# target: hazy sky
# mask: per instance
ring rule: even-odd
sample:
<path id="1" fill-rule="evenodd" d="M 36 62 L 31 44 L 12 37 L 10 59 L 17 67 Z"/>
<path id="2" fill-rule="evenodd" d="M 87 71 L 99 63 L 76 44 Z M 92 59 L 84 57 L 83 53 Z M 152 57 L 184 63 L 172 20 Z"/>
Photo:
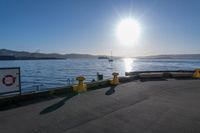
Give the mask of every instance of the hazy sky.
<path id="1" fill-rule="evenodd" d="M 15 50 L 35 51 L 39 48 L 41 52 L 49 53 L 53 52 L 60 53 L 77 53 L 100 54 L 110 54 L 111 49 L 114 56 L 133 56 L 144 55 L 167 54 L 200 53 L 200 0 L 0 0 L 0 48 L 5 48 Z M 121 44 L 116 36 L 116 27 L 121 20 L 128 17 L 131 17 L 137 20 L 140 24 L 142 29 L 141 32 L 140 37 L 134 45 L 128 46 Z"/>

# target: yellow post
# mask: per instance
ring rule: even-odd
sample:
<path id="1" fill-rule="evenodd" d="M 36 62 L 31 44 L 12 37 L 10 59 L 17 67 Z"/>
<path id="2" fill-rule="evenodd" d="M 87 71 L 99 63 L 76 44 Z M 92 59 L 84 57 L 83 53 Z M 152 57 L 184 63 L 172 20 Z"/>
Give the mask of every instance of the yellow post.
<path id="1" fill-rule="evenodd" d="M 112 72 L 113 78 L 111 81 L 111 85 L 118 85 L 119 84 L 119 80 L 118 77 L 119 73 L 114 72 L 113 74 Z"/>
<path id="2" fill-rule="evenodd" d="M 88 85 L 84 84 L 83 80 L 84 82 L 85 78 L 86 77 L 80 76 L 75 79 L 78 80 L 78 84 L 73 86 L 73 91 L 76 92 L 80 93 L 83 92 L 87 91 L 87 86 Z"/>
<path id="3" fill-rule="evenodd" d="M 200 69 L 195 69 L 195 72 L 192 77 L 195 78 L 200 78 Z"/>

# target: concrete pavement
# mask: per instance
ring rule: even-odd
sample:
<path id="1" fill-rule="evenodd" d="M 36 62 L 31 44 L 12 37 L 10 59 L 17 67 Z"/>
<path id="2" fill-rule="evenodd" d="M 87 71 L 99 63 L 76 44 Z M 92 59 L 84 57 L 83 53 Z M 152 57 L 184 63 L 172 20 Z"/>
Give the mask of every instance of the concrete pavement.
<path id="1" fill-rule="evenodd" d="M 164 80 L 139 80 L 119 85 L 116 87 L 109 87 L 96 90 L 80 94 L 81 95 L 70 95 L 62 97 L 56 97 L 52 99 L 44 100 L 40 102 L 36 102 L 8 110 L 0 111 L 0 132 L 3 133 L 65 133 L 103 133 L 107 132 L 114 133 L 200 133 L 200 80 L 185 80 L 168 79 Z"/>

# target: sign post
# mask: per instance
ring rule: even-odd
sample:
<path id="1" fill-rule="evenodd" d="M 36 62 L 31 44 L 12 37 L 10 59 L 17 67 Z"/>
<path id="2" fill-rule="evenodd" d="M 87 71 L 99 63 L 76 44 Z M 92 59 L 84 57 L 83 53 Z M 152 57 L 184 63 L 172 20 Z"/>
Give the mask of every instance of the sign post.
<path id="1" fill-rule="evenodd" d="M 21 94 L 21 88 L 20 73 L 20 69 L 19 67 L 16 67 L 12 68 L 0 68 L 0 96 L 4 95 L 15 94 Z"/>

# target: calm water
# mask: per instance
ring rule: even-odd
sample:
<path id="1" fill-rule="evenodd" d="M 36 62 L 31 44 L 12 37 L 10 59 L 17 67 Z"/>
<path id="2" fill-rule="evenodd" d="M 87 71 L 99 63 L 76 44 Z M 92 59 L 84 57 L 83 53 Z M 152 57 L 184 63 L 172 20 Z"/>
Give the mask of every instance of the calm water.
<path id="1" fill-rule="evenodd" d="M 115 71 L 115 72 L 119 72 L 121 76 L 125 76 L 125 72 L 131 71 L 146 70 L 192 70 L 200 67 L 200 60 L 182 59 L 142 59 L 128 58 L 124 59 L 113 60 L 115 62 L 110 63 L 106 60 L 92 59 L 78 59 L 56 60 L 28 60 L 6 61 L 0 61 L 0 67 L 21 67 L 22 92 L 41 89 L 45 89 L 55 87 L 66 85 L 73 82 L 73 80 L 76 76 L 81 75 L 85 76 L 89 83 L 92 79 L 96 79 L 96 73 L 98 72 L 104 75 L 104 79 L 111 78 L 111 73 Z"/>

